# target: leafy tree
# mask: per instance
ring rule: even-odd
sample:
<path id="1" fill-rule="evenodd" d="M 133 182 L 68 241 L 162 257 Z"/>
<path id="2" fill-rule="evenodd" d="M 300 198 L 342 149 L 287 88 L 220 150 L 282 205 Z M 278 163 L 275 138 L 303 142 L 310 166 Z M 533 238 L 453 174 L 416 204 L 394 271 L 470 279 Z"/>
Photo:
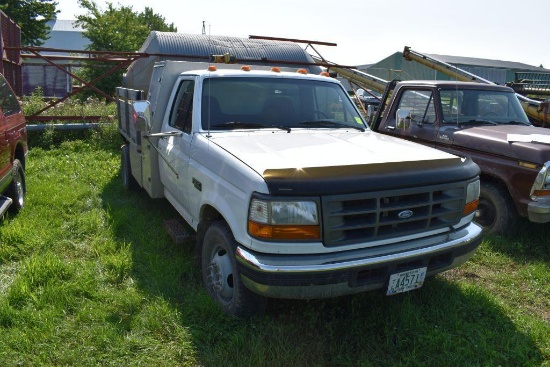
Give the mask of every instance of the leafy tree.
<path id="1" fill-rule="evenodd" d="M 106 10 L 101 10 L 93 0 L 79 0 L 79 5 L 88 12 L 77 17 L 77 22 L 84 30 L 83 35 L 89 39 L 90 43 L 87 47 L 88 50 L 99 51 L 108 51 L 131 52 L 137 51 L 141 46 L 151 31 L 161 31 L 176 32 L 177 30 L 173 23 L 167 24 L 162 16 L 155 14 L 151 8 L 146 7 L 143 12 L 135 12 L 131 6 L 114 7 L 112 3 L 106 2 Z M 116 87 L 121 84 L 123 70 L 116 73 L 98 82 L 94 85 L 109 95 L 113 95 Z M 93 80 L 115 65 L 109 64 L 105 67 L 98 67 L 97 63 L 88 62 L 87 66 L 83 68 L 80 74 L 85 80 Z M 82 92 L 85 98 L 94 92 L 86 89 Z"/>
<path id="2" fill-rule="evenodd" d="M 58 4 L 55 0 L 0 0 L 0 8 L 3 12 L 20 26 L 21 30 L 21 40 L 22 46 L 38 46 L 43 45 L 45 41 L 49 38 L 49 28 L 46 24 L 47 21 L 54 19 L 59 12 L 56 8 Z"/>

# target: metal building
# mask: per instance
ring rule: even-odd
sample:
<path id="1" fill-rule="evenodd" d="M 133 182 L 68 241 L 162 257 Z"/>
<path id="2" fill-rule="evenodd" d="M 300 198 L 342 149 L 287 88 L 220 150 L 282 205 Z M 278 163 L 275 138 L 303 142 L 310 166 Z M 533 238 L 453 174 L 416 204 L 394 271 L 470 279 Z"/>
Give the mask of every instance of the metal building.
<path id="1" fill-rule="evenodd" d="M 35 91 L 38 87 L 42 88 L 45 97 L 63 97 L 72 91 L 72 78 L 64 72 L 40 59 L 36 59 L 31 61 L 27 60 L 24 62 L 22 70 L 23 80 L 23 95 L 29 95 Z M 54 20 L 46 22 L 50 29 L 49 38 L 41 47 L 52 49 L 75 50 L 75 51 L 84 50 L 90 41 L 82 35 L 83 29 L 76 25 L 76 20 L 59 20 Z M 69 70 L 76 66 L 67 60 L 59 60 L 55 63 Z M 50 51 L 45 51 L 40 54 L 51 56 L 56 55 L 70 55 L 66 52 L 62 53 Z"/>
<path id="2" fill-rule="evenodd" d="M 516 73 L 525 72 L 550 72 L 550 70 L 522 63 L 516 62 L 457 56 L 431 54 L 427 54 L 427 56 L 452 65 L 476 75 L 482 78 L 502 85 L 507 83 L 514 82 L 516 78 Z M 428 67 L 413 61 L 404 60 L 402 52 L 397 52 L 374 64 L 358 66 L 358 69 L 367 73 L 386 80 L 400 79 L 401 80 L 451 80 L 449 77 Z"/>

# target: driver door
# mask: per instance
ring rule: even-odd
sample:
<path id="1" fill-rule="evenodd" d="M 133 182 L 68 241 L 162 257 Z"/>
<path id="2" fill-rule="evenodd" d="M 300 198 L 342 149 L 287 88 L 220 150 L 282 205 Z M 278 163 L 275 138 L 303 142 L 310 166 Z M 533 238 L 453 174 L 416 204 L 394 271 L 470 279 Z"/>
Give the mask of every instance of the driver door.
<path id="1" fill-rule="evenodd" d="M 187 212 L 189 209 L 189 199 L 188 197 L 191 180 L 188 173 L 192 140 L 193 101 L 194 95 L 194 79 L 180 79 L 176 94 L 169 105 L 170 111 L 163 122 L 162 132 L 177 132 L 177 134 L 159 139 L 158 147 L 160 152 L 164 158 L 160 160 L 160 168 L 162 181 L 165 188 L 176 201 L 175 206 L 179 206 Z"/>
<path id="2" fill-rule="evenodd" d="M 380 127 L 380 131 L 403 138 L 430 146 L 434 146 L 438 128 L 438 124 L 433 91 L 421 89 L 400 89 L 400 94 L 396 100 L 398 103 L 393 106 L 384 125 Z"/>

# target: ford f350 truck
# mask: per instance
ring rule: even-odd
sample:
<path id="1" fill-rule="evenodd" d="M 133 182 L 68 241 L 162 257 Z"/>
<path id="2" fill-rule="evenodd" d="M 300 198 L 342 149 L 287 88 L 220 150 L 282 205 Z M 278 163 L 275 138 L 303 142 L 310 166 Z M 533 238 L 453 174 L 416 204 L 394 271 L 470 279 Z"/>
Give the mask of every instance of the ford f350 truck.
<path id="1" fill-rule="evenodd" d="M 479 167 L 470 160 L 417 144 L 373 132 L 365 124 L 359 112 L 340 83 L 331 77 L 274 69 L 263 71 L 258 67 L 177 61 L 163 61 L 155 64 L 147 91 L 118 87 L 119 130 L 124 140 L 122 148 L 122 178 L 126 187 L 141 187 L 153 198 L 166 198 L 196 233 L 196 252 L 206 290 L 227 314 L 249 316 L 262 311 L 267 297 L 300 299 L 330 297 L 383 288 L 388 295 L 419 288 L 427 277 L 460 265 L 472 256 L 482 239 L 482 229 L 472 222 L 479 197 Z"/>
<path id="2" fill-rule="evenodd" d="M 16 213 L 22 208 L 24 204 L 26 188 L 24 171 L 25 165 L 25 158 L 28 152 L 27 139 L 26 122 L 19 103 L 15 94 L 5 78 L 0 73 L 0 216 L 9 211 Z"/>
<path id="3" fill-rule="evenodd" d="M 453 154 L 472 158 L 481 168 L 481 190 L 480 201 L 476 215 L 476 222 L 483 226 L 487 233 L 504 234 L 514 228 L 518 217 L 527 217 L 531 222 L 544 223 L 550 222 L 550 130 L 532 126 L 513 90 L 509 87 L 471 82 L 439 81 L 390 82 L 380 104 L 384 106 L 371 126 L 373 130 L 437 148 Z"/>

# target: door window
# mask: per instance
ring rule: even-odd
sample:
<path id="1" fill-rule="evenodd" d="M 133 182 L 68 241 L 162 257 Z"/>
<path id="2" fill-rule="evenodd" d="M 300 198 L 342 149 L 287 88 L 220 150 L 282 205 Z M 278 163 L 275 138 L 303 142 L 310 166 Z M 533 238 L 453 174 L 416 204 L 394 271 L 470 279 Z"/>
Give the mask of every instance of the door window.
<path id="1" fill-rule="evenodd" d="M 170 126 L 180 130 L 188 134 L 191 133 L 192 127 L 193 96 L 194 86 L 194 80 L 185 80 L 180 83 L 170 117 L 169 124 Z"/>
<path id="2" fill-rule="evenodd" d="M 0 74 L 0 114 L 3 114 L 5 116 L 9 116 L 21 112 L 20 106 L 14 93 L 4 77 Z"/>
<path id="3" fill-rule="evenodd" d="M 412 123 L 435 123 L 436 117 L 432 92 L 423 90 L 405 90 L 403 93 L 398 106 L 398 109 L 406 110 L 410 111 L 409 114 Z"/>

